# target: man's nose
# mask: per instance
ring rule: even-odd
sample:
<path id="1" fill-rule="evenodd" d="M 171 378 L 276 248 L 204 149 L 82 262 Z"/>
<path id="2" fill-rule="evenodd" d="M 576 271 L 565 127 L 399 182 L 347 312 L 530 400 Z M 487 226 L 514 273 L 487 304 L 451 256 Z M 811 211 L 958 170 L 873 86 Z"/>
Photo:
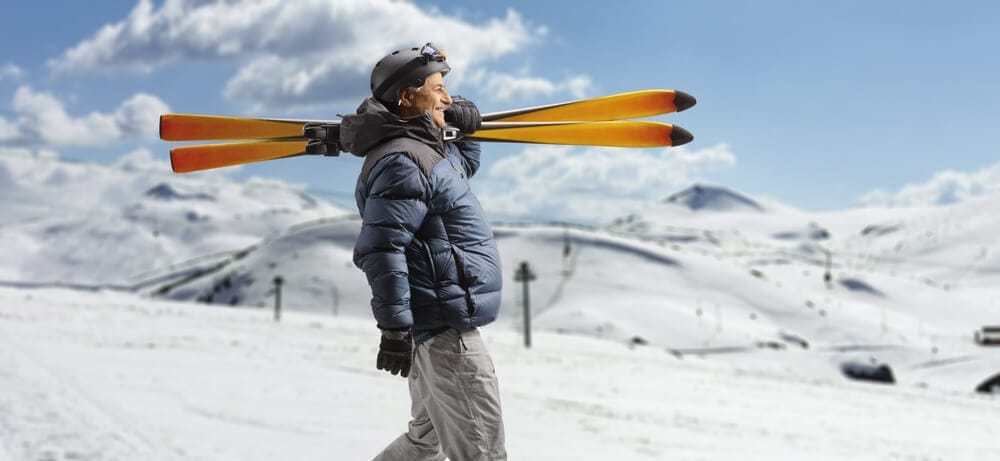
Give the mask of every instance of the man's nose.
<path id="1" fill-rule="evenodd" d="M 453 102 L 452 99 L 447 91 L 445 91 L 444 94 L 442 101 L 443 102 L 449 105 Z"/>

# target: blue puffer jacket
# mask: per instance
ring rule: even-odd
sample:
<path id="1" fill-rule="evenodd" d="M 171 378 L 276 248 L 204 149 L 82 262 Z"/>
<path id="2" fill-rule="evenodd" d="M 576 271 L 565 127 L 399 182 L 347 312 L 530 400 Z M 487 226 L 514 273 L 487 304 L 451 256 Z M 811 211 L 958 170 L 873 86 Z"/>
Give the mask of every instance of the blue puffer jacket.
<path id="1" fill-rule="evenodd" d="M 465 329 L 484 325 L 496 319 L 500 304 L 502 276 L 498 251 L 482 207 L 470 189 L 469 179 L 478 170 L 480 151 L 478 143 L 444 143 L 430 116 L 401 119 L 370 98 L 358 110 L 358 114 L 345 117 L 341 125 L 341 141 L 346 150 L 367 157 L 356 187 L 356 198 L 363 224 L 354 252 L 354 263 L 365 272 L 372 290 L 372 308 L 379 327 L 385 329 L 410 328 L 416 342 L 423 342 L 448 328 Z"/>

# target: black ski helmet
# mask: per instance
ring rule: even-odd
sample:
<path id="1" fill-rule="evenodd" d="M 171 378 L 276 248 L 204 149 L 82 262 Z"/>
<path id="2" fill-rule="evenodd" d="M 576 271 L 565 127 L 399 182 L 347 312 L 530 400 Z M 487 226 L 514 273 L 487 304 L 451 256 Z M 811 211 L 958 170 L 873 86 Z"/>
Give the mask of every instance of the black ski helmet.
<path id="1" fill-rule="evenodd" d="M 371 79 L 371 85 L 372 95 L 379 101 L 388 107 L 397 104 L 400 90 L 407 87 L 419 87 L 423 85 L 427 76 L 439 71 L 444 76 L 450 71 L 444 51 L 427 42 L 423 47 L 398 50 L 386 56 L 378 62 L 372 70 Z"/>

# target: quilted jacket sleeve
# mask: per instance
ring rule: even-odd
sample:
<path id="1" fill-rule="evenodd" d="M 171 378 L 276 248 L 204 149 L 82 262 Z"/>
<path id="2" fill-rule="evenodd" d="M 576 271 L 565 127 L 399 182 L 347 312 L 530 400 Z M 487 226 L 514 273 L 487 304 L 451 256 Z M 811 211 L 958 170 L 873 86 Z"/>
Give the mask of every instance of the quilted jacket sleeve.
<path id="1" fill-rule="evenodd" d="M 379 162 L 369 175 L 367 184 L 359 184 L 359 202 L 362 218 L 362 228 L 354 250 L 354 263 L 365 272 L 372 292 L 371 306 L 379 327 L 385 329 L 410 328 L 414 322 L 410 307 L 410 291 L 405 250 L 427 214 L 426 193 L 428 186 L 427 180 L 413 161 L 405 155 L 390 155 Z"/>
<path id="2" fill-rule="evenodd" d="M 454 142 L 453 145 L 457 147 L 468 177 L 474 176 L 478 170 L 480 163 L 481 147 L 479 142 Z"/>

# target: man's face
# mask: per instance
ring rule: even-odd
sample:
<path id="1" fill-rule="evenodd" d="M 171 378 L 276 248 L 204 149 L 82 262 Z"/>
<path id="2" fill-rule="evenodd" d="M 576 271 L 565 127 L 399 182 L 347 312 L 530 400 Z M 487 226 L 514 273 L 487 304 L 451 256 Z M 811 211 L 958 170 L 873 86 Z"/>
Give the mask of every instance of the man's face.
<path id="1" fill-rule="evenodd" d="M 437 72 L 428 76 L 419 91 L 408 89 L 403 91 L 401 116 L 408 117 L 422 114 L 429 111 L 436 126 L 441 128 L 445 127 L 444 111 L 452 102 L 449 94 L 446 89 L 441 73 Z"/>

